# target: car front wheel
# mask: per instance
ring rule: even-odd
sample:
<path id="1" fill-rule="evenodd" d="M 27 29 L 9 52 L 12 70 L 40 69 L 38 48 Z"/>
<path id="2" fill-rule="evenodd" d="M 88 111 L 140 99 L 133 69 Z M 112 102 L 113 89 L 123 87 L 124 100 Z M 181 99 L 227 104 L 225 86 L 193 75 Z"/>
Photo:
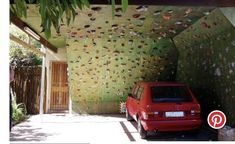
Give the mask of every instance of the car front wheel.
<path id="1" fill-rule="evenodd" d="M 139 117 L 138 122 L 138 131 L 140 135 L 141 140 L 142 139 L 146 139 L 147 137 L 147 131 L 145 130 L 144 129 L 142 125 L 141 126 L 141 121 Z"/>

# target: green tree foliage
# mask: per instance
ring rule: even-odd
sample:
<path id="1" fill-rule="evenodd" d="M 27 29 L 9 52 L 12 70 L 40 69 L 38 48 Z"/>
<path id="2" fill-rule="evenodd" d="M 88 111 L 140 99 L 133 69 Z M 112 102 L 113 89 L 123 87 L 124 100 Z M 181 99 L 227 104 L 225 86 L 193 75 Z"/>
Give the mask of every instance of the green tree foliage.
<path id="1" fill-rule="evenodd" d="M 83 9 L 87 7 L 88 8 L 90 7 L 90 3 L 89 0 L 14 0 L 14 4 L 11 5 L 10 9 L 13 13 L 19 17 L 27 17 L 27 7 L 26 3 L 35 3 L 40 6 L 39 7 L 39 12 L 41 16 L 41 24 L 42 30 L 48 40 L 51 36 L 51 26 L 53 25 L 57 32 L 58 34 L 60 31 L 60 27 L 64 20 L 64 16 L 66 18 L 66 22 L 68 26 L 72 21 L 74 21 L 76 14 L 76 9 L 78 8 L 82 10 Z M 122 10 L 124 13 L 127 9 L 128 5 L 128 0 L 122 0 Z M 114 17 L 115 9 L 115 0 L 111 0 L 112 9 L 112 13 Z"/>
<path id="2" fill-rule="evenodd" d="M 20 45 L 16 43 L 11 41 L 10 44 L 10 54 L 9 52 L 10 60 L 10 65 L 15 67 L 28 66 L 34 66 L 41 65 L 42 61 L 42 59 L 36 54 L 24 48 Z M 12 25 L 10 27 L 10 32 L 19 38 L 24 41 L 30 41 L 33 46 L 37 48 L 41 47 L 40 46 L 40 43 L 39 43 L 35 40 L 31 38 L 26 34 L 18 28 L 16 26 Z"/>

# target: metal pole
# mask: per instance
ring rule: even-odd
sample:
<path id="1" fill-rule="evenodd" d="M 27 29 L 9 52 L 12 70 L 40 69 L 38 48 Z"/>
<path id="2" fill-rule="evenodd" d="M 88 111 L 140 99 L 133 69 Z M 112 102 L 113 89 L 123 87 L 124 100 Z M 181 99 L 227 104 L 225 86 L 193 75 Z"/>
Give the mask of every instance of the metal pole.
<path id="1" fill-rule="evenodd" d="M 43 56 L 42 60 L 42 64 L 41 79 L 40 94 L 40 112 L 38 113 L 43 114 L 43 107 L 44 97 L 44 93 L 45 79 L 45 67 L 46 59 L 44 54 Z M 44 53 L 45 53 L 45 48 L 42 44 L 41 46 L 41 51 Z"/>

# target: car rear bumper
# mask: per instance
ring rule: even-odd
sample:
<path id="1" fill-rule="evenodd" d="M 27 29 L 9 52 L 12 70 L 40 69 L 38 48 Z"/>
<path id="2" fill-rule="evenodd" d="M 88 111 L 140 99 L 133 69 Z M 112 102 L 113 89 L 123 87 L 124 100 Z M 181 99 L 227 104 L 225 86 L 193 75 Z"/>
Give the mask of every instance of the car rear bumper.
<path id="1" fill-rule="evenodd" d="M 202 120 L 201 119 L 197 119 L 195 120 L 177 120 L 161 121 L 154 121 L 142 120 L 141 123 L 145 130 L 149 131 L 153 130 L 164 131 L 178 131 L 191 130 L 198 129 L 200 128 L 202 124 Z"/>

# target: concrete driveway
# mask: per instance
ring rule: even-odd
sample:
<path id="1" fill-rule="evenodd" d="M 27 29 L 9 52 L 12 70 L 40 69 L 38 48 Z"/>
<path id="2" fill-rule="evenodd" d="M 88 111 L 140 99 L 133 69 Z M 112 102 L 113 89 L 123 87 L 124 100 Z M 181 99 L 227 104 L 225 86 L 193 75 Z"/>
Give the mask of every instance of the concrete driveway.
<path id="1" fill-rule="evenodd" d="M 198 135 L 193 134 L 188 132 L 166 133 L 150 133 L 150 137 L 146 140 L 140 139 L 137 130 L 137 122 L 127 122 L 124 115 L 79 115 L 57 114 L 46 114 L 44 115 L 37 115 L 31 116 L 28 120 L 13 127 L 10 135 L 10 139 L 11 143 L 28 141 L 31 142 L 40 142 L 53 143 L 57 142 L 64 143 L 120 143 L 139 142 L 143 143 L 147 142 L 160 141 L 206 141 L 217 140 L 217 134 L 205 127 L 203 127 Z"/>

